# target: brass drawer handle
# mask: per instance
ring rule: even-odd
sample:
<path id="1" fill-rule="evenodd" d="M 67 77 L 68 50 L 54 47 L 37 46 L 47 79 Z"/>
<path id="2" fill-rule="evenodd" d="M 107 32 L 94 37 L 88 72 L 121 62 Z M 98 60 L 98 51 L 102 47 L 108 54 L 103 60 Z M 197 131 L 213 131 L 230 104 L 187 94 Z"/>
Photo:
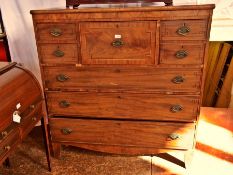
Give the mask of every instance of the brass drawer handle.
<path id="1" fill-rule="evenodd" d="M 72 129 L 68 128 L 62 128 L 61 131 L 64 135 L 68 135 L 72 133 Z"/>
<path id="2" fill-rule="evenodd" d="M 183 83 L 185 79 L 181 76 L 178 76 L 174 77 L 171 81 L 175 84 L 179 84 Z"/>
<path id="3" fill-rule="evenodd" d="M 180 138 L 180 136 L 178 134 L 174 133 L 173 133 L 169 135 L 168 138 L 170 140 L 175 140 Z"/>
<path id="4" fill-rule="evenodd" d="M 178 105 L 173 105 L 170 109 L 171 112 L 175 113 L 179 112 L 183 110 L 183 107 L 181 105 L 177 104 Z"/>
<path id="5" fill-rule="evenodd" d="M 4 150 L 8 151 L 12 148 L 8 145 L 4 147 Z"/>
<path id="6" fill-rule="evenodd" d="M 188 56 L 188 52 L 184 50 L 181 50 L 177 51 L 175 55 L 177 57 L 175 58 L 182 59 Z"/>
<path id="7" fill-rule="evenodd" d="M 32 121 L 36 121 L 38 119 L 36 117 L 32 117 Z"/>
<path id="8" fill-rule="evenodd" d="M 118 40 L 113 41 L 112 44 L 113 47 L 120 47 L 124 45 L 124 42 L 123 41 L 118 39 Z"/>
<path id="9" fill-rule="evenodd" d="M 63 108 L 67 108 L 71 105 L 70 104 L 68 101 L 64 100 L 63 100 L 59 102 L 59 106 Z"/>
<path id="10" fill-rule="evenodd" d="M 58 74 L 60 75 L 57 75 L 56 79 L 58 80 L 56 81 L 62 82 L 66 81 L 70 78 L 69 77 L 63 74 Z"/>
<path id="11" fill-rule="evenodd" d="M 30 106 L 31 111 L 32 110 L 35 109 L 35 105 L 33 104 L 31 105 Z"/>
<path id="12" fill-rule="evenodd" d="M 59 28 L 53 28 L 50 32 L 51 35 L 55 37 L 61 36 L 62 34 L 62 30 Z"/>
<path id="13" fill-rule="evenodd" d="M 182 27 L 178 28 L 177 32 L 176 30 L 177 34 L 184 36 L 185 36 L 192 30 L 188 27 L 187 27 L 185 23 L 184 23 Z"/>
<path id="14" fill-rule="evenodd" d="M 59 50 L 55 50 L 53 53 L 54 56 L 58 57 L 62 57 L 66 54 L 64 52 L 58 49 Z"/>
<path id="15" fill-rule="evenodd" d="M 1 132 L 2 137 L 5 138 L 8 134 L 8 132 L 6 131 L 2 131 L 4 132 Z"/>

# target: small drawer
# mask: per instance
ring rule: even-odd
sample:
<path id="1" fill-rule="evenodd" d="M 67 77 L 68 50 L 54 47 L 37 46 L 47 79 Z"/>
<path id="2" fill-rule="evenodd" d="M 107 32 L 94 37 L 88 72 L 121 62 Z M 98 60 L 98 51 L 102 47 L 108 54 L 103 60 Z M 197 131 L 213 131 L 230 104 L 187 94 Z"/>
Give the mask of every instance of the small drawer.
<path id="1" fill-rule="evenodd" d="M 0 163 L 2 163 L 1 160 L 5 160 L 3 159 L 8 156 L 8 155 L 17 145 L 20 141 L 20 137 L 19 130 L 16 128 L 10 132 L 9 135 L 2 140 L 0 141 Z"/>
<path id="2" fill-rule="evenodd" d="M 182 92 L 180 93 L 189 92 L 199 94 L 200 90 L 201 70 L 197 69 L 168 69 L 149 67 L 125 67 L 121 66 L 107 67 L 91 67 L 87 66 L 79 67 L 74 67 L 68 66 L 66 67 L 45 67 L 44 69 L 45 87 L 51 90 L 91 90 L 96 90 L 105 92 L 110 91 L 131 91 L 139 93 L 142 92 L 156 92 L 160 93 L 175 92 Z"/>
<path id="3" fill-rule="evenodd" d="M 39 23 L 36 25 L 37 37 L 36 35 L 38 42 L 45 43 L 55 43 L 59 42 L 68 43 L 76 42 L 77 41 L 76 30 L 76 25 L 71 23 L 62 24 L 60 23 L 52 23 L 54 24 L 48 23 Z"/>
<path id="4" fill-rule="evenodd" d="M 136 64 L 151 65 L 155 63 L 155 43 L 156 33 L 155 35 L 157 25 L 156 21 L 139 21 L 135 22 L 84 22 L 80 23 L 81 52 L 83 64 L 128 64 Z"/>
<path id="5" fill-rule="evenodd" d="M 173 43 L 164 43 L 160 45 L 160 64 L 168 64 L 177 65 L 179 64 L 184 65 L 203 64 L 204 48 L 205 45 L 203 44 L 191 44 L 183 43 L 185 44 Z"/>
<path id="6" fill-rule="evenodd" d="M 41 44 L 37 47 L 39 48 L 41 63 L 58 63 L 62 64 L 71 63 L 75 64 L 78 63 L 78 57 L 77 44 Z"/>
<path id="7" fill-rule="evenodd" d="M 159 122 L 150 122 L 128 121 L 101 120 L 93 120 L 73 119 L 51 118 L 50 121 L 51 134 L 52 136 L 52 141 L 57 142 L 86 144 L 105 145 L 129 147 L 142 147 L 174 149 L 189 149 L 193 147 L 194 134 L 195 128 L 195 124 L 191 123 L 181 123 Z"/>
<path id="8" fill-rule="evenodd" d="M 11 122 L 10 126 L 9 124 L 7 128 L 3 128 L 5 129 L 1 131 L 0 134 L 0 141 L 7 137 L 8 137 L 9 134 L 16 128 L 16 124 L 15 124 Z"/>
<path id="9" fill-rule="evenodd" d="M 172 21 L 162 21 L 161 24 L 161 40 L 204 40 L 207 38 L 207 20 L 174 20 Z"/>
<path id="10" fill-rule="evenodd" d="M 19 125 L 19 128 L 21 133 L 22 139 L 24 139 L 30 131 L 31 131 L 41 118 L 43 114 L 42 113 L 42 101 L 39 102 L 29 106 L 28 110 L 23 113 L 22 112 L 21 118 L 22 116 L 21 121 Z"/>
<path id="11" fill-rule="evenodd" d="M 85 117 L 104 118 L 133 119 L 153 120 L 174 121 L 195 121 L 198 114 L 199 98 L 198 96 L 167 95 L 146 94 L 114 93 L 98 93 L 64 92 L 46 92 L 47 97 L 47 101 L 48 109 L 49 113 L 59 116 L 69 115 L 70 116 L 80 116 Z"/>

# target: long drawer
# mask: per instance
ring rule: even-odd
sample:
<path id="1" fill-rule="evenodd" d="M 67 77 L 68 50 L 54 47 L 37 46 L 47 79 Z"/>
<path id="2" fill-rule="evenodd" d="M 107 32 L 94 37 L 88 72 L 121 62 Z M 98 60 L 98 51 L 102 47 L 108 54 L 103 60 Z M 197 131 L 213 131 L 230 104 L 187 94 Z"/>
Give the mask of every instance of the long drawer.
<path id="1" fill-rule="evenodd" d="M 159 120 L 186 121 L 195 121 L 196 119 L 199 103 L 199 97 L 195 96 L 166 95 L 146 94 L 113 93 L 91 93 L 69 92 L 47 92 L 47 101 L 48 109 L 49 113 L 54 115 L 61 116 L 65 115 L 101 118 L 111 118 L 134 119 Z"/>
<path id="2" fill-rule="evenodd" d="M 147 92 L 145 91 L 152 92 L 181 92 L 181 93 L 185 92 L 200 93 L 201 70 L 197 69 L 162 69 L 150 67 L 124 67 L 120 66 L 110 67 L 90 67 L 86 66 L 80 67 L 67 67 L 44 67 L 44 75 L 45 87 L 51 90 L 77 90 L 94 89 L 106 91 L 118 90 L 141 92 L 139 91 Z"/>
<path id="3" fill-rule="evenodd" d="M 87 144 L 110 145 L 114 145 L 128 147 L 151 147 L 156 148 L 187 149 L 192 148 L 194 135 L 195 124 L 191 123 L 181 123 L 159 122 L 139 122 L 125 121 L 103 120 L 92 120 L 74 119 L 52 118 L 50 121 L 50 125 L 52 137 L 52 141 L 57 142 L 80 143 Z"/>

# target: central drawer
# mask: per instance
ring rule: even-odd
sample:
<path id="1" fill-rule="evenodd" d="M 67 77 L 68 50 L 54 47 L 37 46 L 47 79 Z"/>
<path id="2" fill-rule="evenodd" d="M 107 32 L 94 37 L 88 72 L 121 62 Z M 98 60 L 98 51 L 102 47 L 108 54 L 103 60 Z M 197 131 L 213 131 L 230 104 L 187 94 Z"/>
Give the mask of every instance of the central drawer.
<path id="1" fill-rule="evenodd" d="M 199 103 L 198 96 L 165 95 L 147 94 L 114 93 L 91 93 L 69 92 L 46 92 L 48 109 L 49 113 L 54 115 L 61 116 L 65 115 L 101 118 L 111 118 L 132 119 L 161 120 L 184 121 L 195 121 L 196 119 L 198 108 Z"/>
<path id="2" fill-rule="evenodd" d="M 103 91 L 120 90 L 127 91 L 144 92 L 148 91 L 149 92 L 182 92 L 180 93 L 189 92 L 199 94 L 200 90 L 201 70 L 197 69 L 162 69 L 150 67 L 123 67 L 119 66 L 111 67 L 90 67 L 86 66 L 75 68 L 77 67 L 67 67 L 44 67 L 44 71 L 45 87 L 51 90 L 76 90 L 95 89 Z"/>
<path id="3" fill-rule="evenodd" d="M 193 147 L 194 132 L 195 128 L 195 123 L 183 123 L 161 122 L 139 122 L 125 121 L 103 120 L 93 120 L 71 119 L 53 118 L 49 120 L 52 136 L 52 141 L 56 142 L 73 143 L 85 144 L 106 145 L 110 145 L 128 147 L 162 148 L 173 149 L 188 149 Z"/>
<path id="4" fill-rule="evenodd" d="M 81 47 L 82 63 L 85 64 L 145 64 L 150 65 L 155 63 L 155 52 L 156 28 L 157 24 L 156 21 L 127 21 L 123 22 L 80 22 L 80 39 Z"/>

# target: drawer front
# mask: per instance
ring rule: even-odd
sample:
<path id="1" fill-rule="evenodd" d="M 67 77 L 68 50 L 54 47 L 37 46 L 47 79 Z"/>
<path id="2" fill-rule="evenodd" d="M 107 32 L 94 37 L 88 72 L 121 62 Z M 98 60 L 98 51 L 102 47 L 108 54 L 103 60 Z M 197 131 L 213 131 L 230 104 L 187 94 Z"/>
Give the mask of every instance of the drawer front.
<path id="1" fill-rule="evenodd" d="M 8 136 L 2 140 L 0 140 L 0 163 L 2 163 L 1 160 L 2 160 L 9 155 L 7 154 L 10 153 L 17 145 L 20 141 L 20 139 L 19 130 L 16 128 L 10 132 Z"/>
<path id="2" fill-rule="evenodd" d="M 143 94 L 136 94 L 114 93 L 89 93 L 67 92 L 48 92 L 47 97 L 48 109 L 50 114 L 59 115 L 61 116 L 66 115 L 81 116 L 85 117 L 108 118 L 135 119 L 158 120 L 188 121 L 195 121 L 198 114 L 197 114 L 199 102 L 198 97 L 192 96 L 167 95 Z"/>
<path id="3" fill-rule="evenodd" d="M 7 127 L 1 130 L 0 135 L 0 142 L 4 139 L 9 136 L 10 133 L 14 132 L 13 129 L 14 131 L 17 126 L 17 124 L 11 122 Z"/>
<path id="4" fill-rule="evenodd" d="M 0 99 L 4 99 L 5 100 L 0 100 L 0 122 L 0 128 L 3 128 L 7 126 L 12 120 L 12 116 L 14 112 L 22 113 L 23 112 L 32 104 L 36 101 L 42 99 L 41 92 L 39 85 L 30 74 L 27 73 L 23 70 L 19 68 L 14 68 L 9 71 L 5 73 L 0 76 Z"/>
<path id="5" fill-rule="evenodd" d="M 182 43 L 184 44 L 176 43 L 164 43 L 160 45 L 160 64 L 203 64 L 204 50 L 204 44 L 194 44 Z"/>
<path id="6" fill-rule="evenodd" d="M 41 118 L 42 116 L 42 101 L 39 101 L 41 102 L 31 105 L 31 106 L 28 110 L 23 113 L 22 113 L 21 117 L 21 121 L 19 125 L 19 128 L 21 133 L 22 139 L 24 139 L 30 131 L 31 131 Z"/>
<path id="7" fill-rule="evenodd" d="M 175 20 L 171 21 L 162 21 L 161 24 L 161 40 L 206 40 L 207 36 L 207 21 L 205 20 Z"/>
<path id="8" fill-rule="evenodd" d="M 78 63 L 78 56 L 77 45 L 75 44 L 42 44 L 39 46 L 40 58 L 42 63 L 52 63 L 56 64 L 58 63 L 62 64 L 71 63 L 75 64 Z"/>
<path id="9" fill-rule="evenodd" d="M 60 23 L 38 23 L 36 26 L 37 38 L 38 42 L 42 42 L 44 43 L 48 42 L 55 43 L 59 42 L 70 43 L 75 42 L 77 41 L 76 30 L 76 25 L 71 23 L 62 24 Z"/>
<path id="10" fill-rule="evenodd" d="M 155 64 L 155 41 L 156 21 L 139 21 L 137 22 L 84 22 L 80 24 L 81 49 L 82 61 L 83 64 Z"/>
<path id="11" fill-rule="evenodd" d="M 50 125 L 52 137 L 52 141 L 65 142 L 80 143 L 84 143 L 104 145 L 114 145 L 128 147 L 126 146 L 144 147 L 180 149 L 188 149 L 193 147 L 194 132 L 195 126 L 193 123 L 189 123 L 149 122 L 138 122 L 122 121 L 100 120 L 93 120 L 71 119 L 54 118 L 50 120 Z"/>
<path id="12" fill-rule="evenodd" d="M 151 67 L 138 68 L 120 67 L 82 67 L 78 68 L 74 67 L 48 67 L 44 68 L 44 72 L 45 84 L 46 88 L 53 89 L 78 90 L 93 89 L 103 91 L 109 91 L 118 90 L 142 92 L 148 91 L 149 92 L 192 92 L 199 93 L 200 89 L 201 71 L 197 69 L 189 69 L 188 71 L 184 69 L 159 69 Z"/>

